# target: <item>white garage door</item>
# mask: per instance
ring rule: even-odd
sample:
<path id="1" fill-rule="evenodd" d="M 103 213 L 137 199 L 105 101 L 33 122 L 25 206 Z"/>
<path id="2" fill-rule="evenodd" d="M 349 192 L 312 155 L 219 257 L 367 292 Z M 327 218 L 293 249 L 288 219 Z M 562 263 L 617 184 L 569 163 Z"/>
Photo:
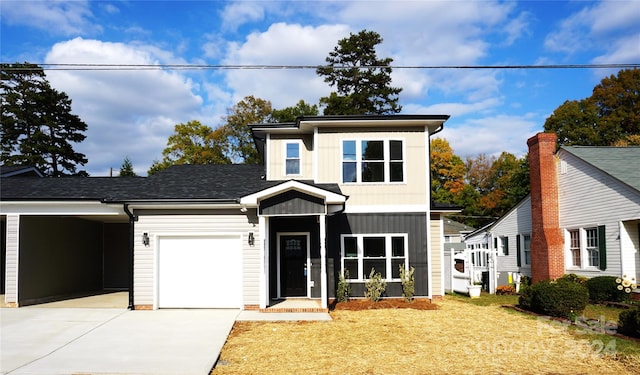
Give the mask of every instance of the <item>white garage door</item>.
<path id="1" fill-rule="evenodd" d="M 242 303 L 242 272 L 241 239 L 237 237 L 161 237 L 159 241 L 158 292 L 158 307 L 163 308 L 240 308 Z"/>

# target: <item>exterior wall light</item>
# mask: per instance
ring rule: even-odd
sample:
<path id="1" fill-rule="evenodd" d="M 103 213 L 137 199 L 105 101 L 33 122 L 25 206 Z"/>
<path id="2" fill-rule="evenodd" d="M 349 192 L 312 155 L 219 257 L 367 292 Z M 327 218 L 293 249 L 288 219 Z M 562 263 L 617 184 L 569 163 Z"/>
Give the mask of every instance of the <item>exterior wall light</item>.
<path id="1" fill-rule="evenodd" d="M 142 241 L 144 245 L 145 246 L 149 246 L 150 241 L 149 236 L 147 232 L 145 232 L 142 237 Z"/>
<path id="2" fill-rule="evenodd" d="M 248 243 L 250 246 L 254 246 L 255 241 L 254 234 L 253 232 L 249 232 L 248 239 Z"/>

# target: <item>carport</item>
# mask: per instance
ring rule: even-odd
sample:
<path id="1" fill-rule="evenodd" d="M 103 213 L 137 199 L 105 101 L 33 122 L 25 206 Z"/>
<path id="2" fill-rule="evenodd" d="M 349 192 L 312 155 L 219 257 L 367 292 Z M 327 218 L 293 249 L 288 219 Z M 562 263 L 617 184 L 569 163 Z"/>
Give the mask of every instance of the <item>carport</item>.
<path id="1" fill-rule="evenodd" d="M 13 204 L 9 202 L 3 202 L 2 228 L 4 234 L 2 238 L 2 253 L 3 293 L 8 306 L 23 306 L 103 293 L 107 291 L 129 290 L 129 218 L 122 210 L 122 206 L 110 207 L 100 203 L 75 204 L 71 202 L 53 202 L 47 205 L 39 202 L 38 210 L 31 209 L 28 203 Z"/>

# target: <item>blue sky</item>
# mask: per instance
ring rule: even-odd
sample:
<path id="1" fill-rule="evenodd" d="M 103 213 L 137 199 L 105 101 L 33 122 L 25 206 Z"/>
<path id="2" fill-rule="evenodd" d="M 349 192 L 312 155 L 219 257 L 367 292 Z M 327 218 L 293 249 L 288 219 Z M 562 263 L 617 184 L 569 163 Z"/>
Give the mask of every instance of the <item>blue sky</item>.
<path id="1" fill-rule="evenodd" d="M 394 58 L 393 66 L 605 64 L 640 63 L 640 1 L 314 1 L 1 1 L 1 62 L 113 64 L 302 65 L 321 65 L 338 40 L 364 29 L 377 31 L 385 41 L 378 47 L 378 56 Z M 174 125 L 196 119 L 214 128 L 222 124 L 228 109 L 248 94 L 268 100 L 278 109 L 294 105 L 301 99 L 314 104 L 332 91 L 313 70 L 239 70 L 45 71 L 53 87 L 68 94 L 73 101 L 72 110 L 88 124 L 87 139 L 75 147 L 90 159 L 85 168 L 93 176 L 109 175 L 109 168 L 119 168 L 126 156 L 131 159 L 137 173 L 144 175 L 153 161 L 159 159 Z M 405 114 L 447 114 L 452 116 L 439 136 L 448 139 L 455 153 L 463 157 L 507 151 L 520 156 L 526 152 L 526 139 L 541 130 L 546 119 L 563 101 L 587 98 L 596 84 L 615 69 L 397 69 L 392 72 L 393 85 L 404 88 L 399 98 Z"/>

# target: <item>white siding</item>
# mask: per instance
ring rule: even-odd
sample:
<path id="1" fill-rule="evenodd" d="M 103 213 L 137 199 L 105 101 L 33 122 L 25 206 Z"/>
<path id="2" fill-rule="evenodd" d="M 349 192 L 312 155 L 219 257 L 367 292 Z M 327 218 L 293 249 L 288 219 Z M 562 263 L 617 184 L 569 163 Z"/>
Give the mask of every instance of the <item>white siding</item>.
<path id="1" fill-rule="evenodd" d="M 19 229 L 20 215 L 6 215 L 6 255 L 5 264 L 6 268 L 5 279 L 5 303 L 18 303 L 18 265 L 19 243 Z"/>
<path id="2" fill-rule="evenodd" d="M 622 272 L 621 259 L 620 222 L 625 220 L 636 219 L 640 216 L 640 193 L 561 149 L 558 155 L 560 159 L 566 161 L 566 172 L 559 173 L 559 207 L 560 225 L 562 229 L 593 227 L 601 225 L 606 225 L 606 241 L 607 267 L 606 271 L 569 269 L 566 271 L 590 277 L 601 275 L 619 276 Z M 569 261 L 565 258 L 565 268 Z"/>
<path id="3" fill-rule="evenodd" d="M 431 250 L 431 259 L 427 260 L 431 262 L 431 266 L 432 278 L 431 277 L 432 284 L 430 287 L 430 296 L 443 296 L 444 287 L 443 282 L 444 275 L 443 274 L 443 262 L 444 252 L 442 244 L 443 223 L 442 219 L 437 220 L 429 219 L 430 229 L 430 238 L 431 240 L 429 245 Z"/>
<path id="4" fill-rule="evenodd" d="M 214 235 L 219 234 L 240 234 L 242 239 L 243 305 L 259 305 L 259 244 L 261 240 L 257 224 L 257 218 L 250 219 L 245 215 L 150 215 L 148 216 L 140 216 L 135 226 L 134 251 L 134 305 L 154 305 L 156 275 L 155 274 L 157 249 L 156 236 L 161 235 L 200 234 Z M 150 243 L 148 247 L 143 246 L 142 235 L 146 232 L 150 236 Z M 253 246 L 249 246 L 248 241 L 249 231 L 254 233 L 255 241 Z"/>
<path id="5" fill-rule="evenodd" d="M 493 248 L 494 242 L 493 238 L 497 238 L 503 236 L 508 238 L 508 246 L 509 254 L 505 256 L 499 250 L 497 260 L 497 272 L 521 272 L 525 275 L 530 275 L 530 267 L 517 267 L 517 250 L 516 235 L 531 233 L 532 228 L 531 209 L 531 199 L 529 195 L 518 203 L 516 206 L 492 226 L 489 247 Z"/>

